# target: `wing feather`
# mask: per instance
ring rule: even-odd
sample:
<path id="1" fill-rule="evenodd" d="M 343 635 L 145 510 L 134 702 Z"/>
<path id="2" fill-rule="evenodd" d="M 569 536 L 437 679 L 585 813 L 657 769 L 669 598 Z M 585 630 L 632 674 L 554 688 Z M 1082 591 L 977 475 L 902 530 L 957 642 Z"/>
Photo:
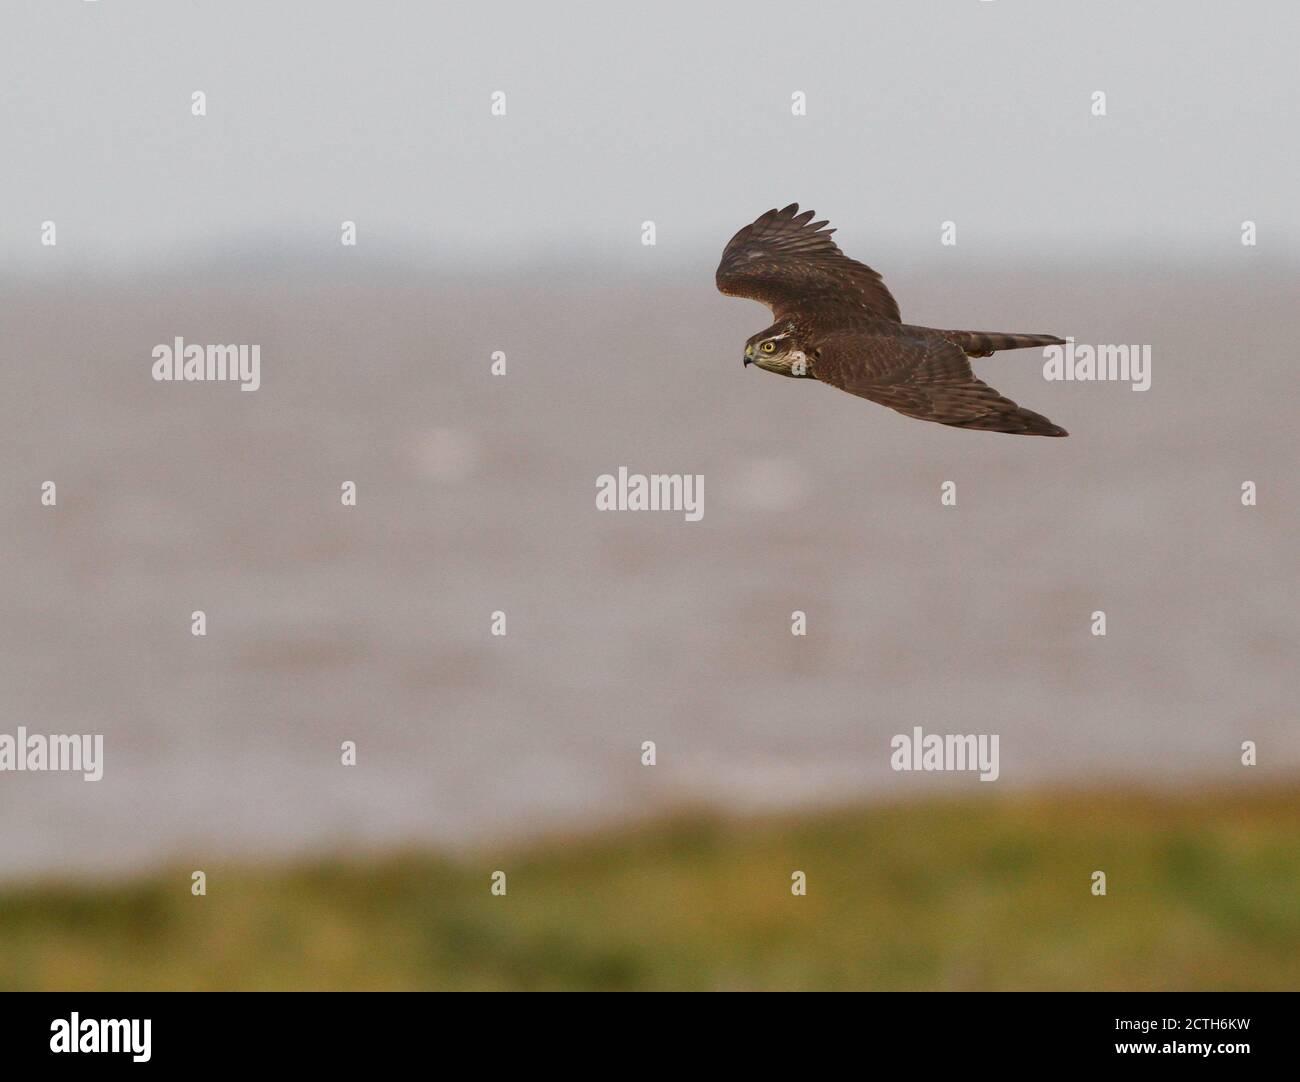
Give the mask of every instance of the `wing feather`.
<path id="1" fill-rule="evenodd" d="M 831 336 L 820 345 L 811 372 L 820 381 L 891 408 L 907 416 L 957 427 L 1042 436 L 1066 436 L 1067 432 L 1043 416 L 1020 406 L 977 378 L 960 346 L 939 336 L 882 336 L 856 332 Z"/>
<path id="2" fill-rule="evenodd" d="M 844 255 L 830 237 L 834 230 L 826 228 L 827 221 L 813 221 L 814 211 L 799 212 L 798 203 L 779 210 L 770 210 L 739 231 L 726 246 L 716 273 L 717 288 L 725 294 L 758 300 L 769 307 L 778 321 L 795 316 L 815 317 L 823 326 L 832 326 L 845 318 L 866 316 L 898 322 L 901 318 L 898 306 L 877 271 Z"/>

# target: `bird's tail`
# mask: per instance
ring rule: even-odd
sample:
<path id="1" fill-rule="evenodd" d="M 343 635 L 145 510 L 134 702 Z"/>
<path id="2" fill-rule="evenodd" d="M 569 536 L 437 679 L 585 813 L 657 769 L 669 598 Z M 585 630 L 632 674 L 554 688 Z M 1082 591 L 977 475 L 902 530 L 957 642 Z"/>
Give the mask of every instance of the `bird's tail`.
<path id="1" fill-rule="evenodd" d="M 945 335 L 971 357 L 983 357 L 1002 350 L 1060 345 L 1065 344 L 1063 339 L 1052 335 L 1038 334 L 1020 334 L 966 331 L 945 331 Z"/>

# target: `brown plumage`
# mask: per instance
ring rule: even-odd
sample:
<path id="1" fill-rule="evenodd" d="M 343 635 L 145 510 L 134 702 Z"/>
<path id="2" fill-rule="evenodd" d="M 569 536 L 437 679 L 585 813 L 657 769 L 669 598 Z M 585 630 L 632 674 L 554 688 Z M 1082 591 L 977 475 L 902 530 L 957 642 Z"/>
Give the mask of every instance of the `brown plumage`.
<path id="1" fill-rule="evenodd" d="M 844 255 L 829 236 L 835 231 L 792 204 L 781 210 L 772 209 L 739 231 L 726 246 L 716 274 L 717 287 L 725 294 L 759 300 L 771 309 L 776 323 L 748 340 L 744 361 L 783 375 L 815 379 L 897 410 L 905 415 L 957 427 L 1033 435 L 1064 436 L 1068 433 L 1041 415 L 1020 407 L 975 377 L 967 358 L 987 356 L 998 350 L 1064 344 L 1062 339 L 1049 335 L 942 330 L 902 324 L 898 305 L 876 271 Z"/>

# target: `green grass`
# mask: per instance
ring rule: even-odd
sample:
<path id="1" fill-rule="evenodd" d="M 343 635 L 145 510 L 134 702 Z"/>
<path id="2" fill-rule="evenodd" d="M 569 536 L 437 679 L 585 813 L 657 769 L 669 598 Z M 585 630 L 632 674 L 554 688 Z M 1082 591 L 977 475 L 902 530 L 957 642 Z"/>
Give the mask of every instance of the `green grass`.
<path id="1" fill-rule="evenodd" d="M 209 864 L 207 897 L 192 897 L 188 867 L 122 886 L 38 886 L 0 892 L 0 989 L 80 989 L 1279 989 L 1300 987 L 1300 789 L 1158 797 L 1118 793 L 1079 793 L 910 803 L 793 817 L 736 820 L 694 814 L 581 840 L 550 840 L 455 861 L 429 855 L 401 855 L 372 862 L 341 860 L 274 868 Z M 489 874 L 500 867 L 509 877 L 506 897 L 489 894 Z M 793 897 L 789 877 L 796 868 L 807 873 L 808 895 Z M 1092 896 L 1091 873 L 1106 871 L 1108 895 Z"/>

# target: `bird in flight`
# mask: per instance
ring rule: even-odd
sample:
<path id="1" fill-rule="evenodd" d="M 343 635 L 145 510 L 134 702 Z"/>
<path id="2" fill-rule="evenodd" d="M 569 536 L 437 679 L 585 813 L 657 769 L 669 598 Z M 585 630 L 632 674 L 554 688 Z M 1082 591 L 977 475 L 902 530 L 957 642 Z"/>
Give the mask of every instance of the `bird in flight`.
<path id="1" fill-rule="evenodd" d="M 1064 437 L 1067 432 L 1041 415 L 1019 406 L 974 376 L 968 357 L 986 357 L 999 350 L 1065 344 L 1061 338 L 1040 334 L 1014 334 L 936 329 L 903 324 L 897 303 L 875 270 L 844 255 L 832 239 L 826 221 L 812 221 L 815 213 L 792 204 L 780 210 L 772 209 L 739 231 L 726 246 L 716 273 L 717 288 L 724 294 L 757 300 L 770 307 L 775 323 L 747 340 L 743 363 L 788 377 L 812 378 L 919 419 L 962 428 L 1031 435 Z"/>

